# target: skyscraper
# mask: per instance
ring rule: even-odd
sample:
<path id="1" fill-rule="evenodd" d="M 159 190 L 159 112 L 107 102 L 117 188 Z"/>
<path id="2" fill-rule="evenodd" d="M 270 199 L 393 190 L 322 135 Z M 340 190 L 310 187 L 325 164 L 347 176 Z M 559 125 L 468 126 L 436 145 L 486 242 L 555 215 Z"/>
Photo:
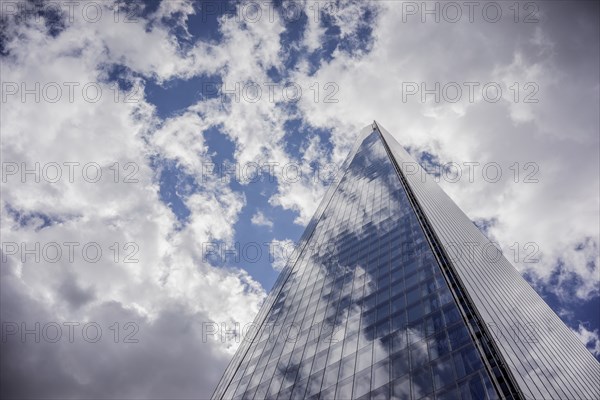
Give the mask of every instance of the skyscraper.
<path id="1" fill-rule="evenodd" d="M 255 320 L 254 327 L 242 343 L 213 394 L 214 399 L 464 399 L 600 399 L 600 364 L 506 259 L 388 132 L 375 123 L 363 131 L 307 227 L 294 254 L 281 274 Z"/>

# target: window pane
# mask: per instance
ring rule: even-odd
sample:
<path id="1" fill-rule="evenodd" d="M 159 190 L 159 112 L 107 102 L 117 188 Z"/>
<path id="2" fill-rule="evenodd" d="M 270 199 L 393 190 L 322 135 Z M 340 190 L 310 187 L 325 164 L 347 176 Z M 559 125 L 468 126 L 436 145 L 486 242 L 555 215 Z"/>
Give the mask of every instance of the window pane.
<path id="1" fill-rule="evenodd" d="M 455 381 L 453 364 L 450 356 L 445 358 L 441 359 L 432 364 L 432 370 L 434 383 L 436 390 L 438 390 L 452 384 Z"/>
<path id="2" fill-rule="evenodd" d="M 372 362 L 372 346 L 371 348 L 370 346 L 363 349 L 359 350 L 357 358 L 357 362 L 356 371 L 360 371 L 370 366 Z"/>
<path id="3" fill-rule="evenodd" d="M 409 357 L 408 352 L 409 351 L 405 350 L 393 356 L 392 361 L 392 379 L 398 378 L 408 373 L 409 373 Z"/>
<path id="4" fill-rule="evenodd" d="M 353 398 L 357 398 L 369 392 L 370 391 L 371 377 L 371 369 L 369 368 L 355 375 L 354 383 Z"/>
<path id="5" fill-rule="evenodd" d="M 374 389 L 384 385 L 388 383 L 389 381 L 390 374 L 388 361 L 383 361 L 373 366 L 372 379 L 372 386 Z"/>

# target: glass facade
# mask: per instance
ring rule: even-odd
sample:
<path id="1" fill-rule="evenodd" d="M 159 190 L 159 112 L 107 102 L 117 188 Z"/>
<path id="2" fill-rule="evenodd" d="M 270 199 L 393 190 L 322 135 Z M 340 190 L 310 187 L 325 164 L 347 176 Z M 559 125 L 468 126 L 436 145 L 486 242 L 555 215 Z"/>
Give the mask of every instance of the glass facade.
<path id="1" fill-rule="evenodd" d="M 600 399 L 600 365 L 504 257 L 494 265 L 485 260 L 449 259 L 443 243 L 451 242 L 455 246 L 490 243 L 435 183 L 422 181 L 414 161 L 386 131 L 375 125 L 365 130 L 342 167 L 343 173 L 330 188 L 306 230 L 296 251 L 283 271 L 257 317 L 252 332 L 247 334 L 213 394 L 214 399 L 501 399 Z M 499 334 L 492 328 L 513 322 L 535 324 L 534 340 Z"/>
<path id="2" fill-rule="evenodd" d="M 424 227 L 435 239 L 438 248 L 443 248 L 448 255 L 446 276 L 452 276 L 453 290 L 461 304 L 460 308 L 468 312 L 467 318 L 480 338 L 481 349 L 504 396 L 526 399 L 600 399 L 600 364 L 580 341 L 501 253 L 485 251 L 496 246 L 484 235 L 440 187 L 384 128 L 377 126 L 405 185 Z"/>
<path id="3" fill-rule="evenodd" d="M 436 260 L 427 242 L 378 133 L 374 131 L 362 142 L 314 229 L 311 236 L 252 342 L 245 353 L 222 396 L 227 399 L 305 399 L 430 398 L 449 399 L 494 399 L 498 397 Z"/>

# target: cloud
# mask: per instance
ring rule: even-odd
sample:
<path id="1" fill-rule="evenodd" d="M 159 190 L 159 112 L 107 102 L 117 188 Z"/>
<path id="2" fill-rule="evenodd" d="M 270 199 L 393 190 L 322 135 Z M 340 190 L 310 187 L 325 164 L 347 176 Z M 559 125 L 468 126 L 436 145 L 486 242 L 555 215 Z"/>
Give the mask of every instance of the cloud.
<path id="1" fill-rule="evenodd" d="M 339 88 L 339 103 L 322 104 L 303 97 L 298 104 L 306 125 L 332 131 L 333 160 L 339 163 L 345 155 L 355 133 L 375 118 L 403 145 L 411 148 L 416 155 L 425 151 L 438 157 L 441 164 L 453 162 L 461 166 L 462 178 L 456 182 L 442 178 L 440 185 L 472 219 L 496 220 L 489 230 L 490 237 L 498 242 L 509 259 L 514 259 L 511 248 L 516 242 L 521 251 L 514 262 L 517 268 L 545 288 L 560 295 L 563 301 L 570 301 L 569 296 L 584 300 L 598 296 L 598 201 L 598 126 L 597 110 L 600 106 L 598 76 L 598 50 L 584 46 L 586 38 L 595 42 L 599 29 L 584 9 L 548 3 L 541 6 L 539 22 L 527 24 L 506 17 L 497 23 L 487 22 L 480 14 L 472 23 L 465 16 L 458 22 L 422 23 L 422 15 L 405 15 L 402 5 L 393 2 L 369 3 L 376 20 L 372 23 L 372 44 L 363 52 L 349 51 L 338 45 L 330 60 L 322 60 L 317 70 L 298 68 L 292 75 L 295 82 L 334 82 Z M 497 183 L 487 178 L 488 166 L 501 168 L 502 177 Z M 502 97 L 497 101 L 482 89 L 487 85 L 502 89 Z M 469 178 L 469 170 L 465 163 L 476 163 L 473 182 Z M 462 95 L 455 101 L 450 88 L 460 87 Z M 350 20 L 343 30 L 347 34 L 357 26 Z M 526 255 L 533 250 L 539 262 L 530 262 Z M 468 82 L 478 84 L 470 99 Z M 366 9 L 356 10 L 353 4 L 348 8 L 366 17 Z M 554 285 L 556 274 L 566 277 Z M 417 94 L 407 95 L 414 87 Z"/>
<path id="2" fill-rule="evenodd" d="M 289 164 L 295 167 L 286 170 L 290 173 L 282 174 L 278 182 L 277 192 L 269 200 L 270 204 L 295 211 L 299 214 L 294 221 L 298 225 L 306 225 L 310 221 L 331 180 L 331 175 L 340 172 L 327 154 L 327 150 L 323 145 L 319 136 L 315 135 L 309 137 L 305 145 L 300 151 L 300 157 L 296 159 L 291 158 Z"/>
<path id="3" fill-rule="evenodd" d="M 24 283 L 4 274 L 2 294 L 4 324 L 22 321 L 26 315 L 25 328 L 35 332 L 35 323 L 40 322 L 39 343 L 35 343 L 35 334 L 29 334 L 25 342 L 21 341 L 20 334 L 8 336 L 6 342 L 2 344 L 2 395 L 7 398 L 40 398 L 49 397 L 93 399 L 100 398 L 209 398 L 213 385 L 228 362 L 228 354 L 220 351 L 212 336 L 206 335 L 208 315 L 193 311 L 175 301 L 166 301 L 155 319 L 144 318 L 124 304 L 108 300 L 86 308 L 89 319 L 74 321 L 72 315 L 57 315 L 53 304 L 45 305 L 27 293 Z M 53 327 L 58 325 L 62 338 L 53 344 L 57 330 Z M 208 359 L 214 368 L 205 368 Z"/>
<path id="4" fill-rule="evenodd" d="M 577 329 L 572 329 L 572 330 L 586 347 L 587 347 L 594 356 L 599 357 L 600 355 L 600 337 L 597 329 L 592 331 L 588 330 L 584 324 L 580 323 Z"/>
<path id="5" fill-rule="evenodd" d="M 258 226 L 265 226 L 269 228 L 273 228 L 273 222 L 264 215 L 261 211 L 257 211 L 252 217 L 251 219 L 251 223 Z"/>
<path id="6" fill-rule="evenodd" d="M 287 264 L 289 259 L 292 255 L 295 249 L 296 245 L 292 240 L 288 239 L 281 240 L 275 239 L 270 242 L 271 256 L 273 258 L 272 265 L 273 269 L 277 271 L 281 271 Z"/>
<path id="7" fill-rule="evenodd" d="M 226 266 L 217 269 L 204 260 L 201 243 L 214 240 L 232 243 L 235 233 L 232 228 L 246 202 L 245 196 L 212 178 L 196 182 L 198 189 L 183 197 L 191 215 L 182 227 L 171 210 L 160 200 L 159 170 L 154 170 L 152 158 L 172 161 L 194 176 L 211 157 L 206 151 L 202 132 L 213 123 L 194 113 L 184 113 L 162 122 L 156 115 L 154 106 L 145 101 L 142 75 L 161 80 L 213 70 L 210 48 L 201 44 L 183 54 L 168 29 L 157 17 L 150 28 L 141 23 L 118 26 L 104 22 L 97 25 L 76 20 L 58 35 L 50 36 L 43 18 L 8 27 L 7 56 L 3 58 L 3 82 L 24 83 L 29 88 L 54 82 L 63 87 L 65 82 L 78 82 L 72 102 L 66 94 L 55 102 L 34 101 L 33 94 L 23 103 L 18 95 L 3 103 L 2 136 L 2 159 L 20 170 L 3 181 L 2 216 L 2 322 L 17 325 L 20 333 L 2 342 L 2 394 L 9 397 L 144 398 L 208 398 L 238 342 L 205 336 L 207 323 L 225 324 L 225 328 L 251 322 L 266 294 L 261 285 L 243 270 Z M 134 102 L 114 98 L 115 88 L 108 79 L 106 63 L 121 63 L 131 71 L 122 77 L 138 89 Z M 93 322 L 102 328 L 102 340 L 90 344 L 82 335 L 82 327 Z M 81 87 L 88 82 L 103 94 L 94 102 L 82 96 Z M 40 331 L 21 340 L 21 326 L 31 329 L 40 323 Z M 56 324 L 62 328 L 62 336 L 55 344 L 48 335 Z M 70 343 L 66 323 L 78 323 L 74 342 Z M 124 343 L 124 337 L 135 330 L 138 343 Z M 23 257 L 20 244 L 36 252 Z M 22 178 L 22 167 L 35 171 Z M 202 52 L 202 58 L 194 58 L 193 51 Z M 115 344 L 115 328 L 121 336 Z"/>

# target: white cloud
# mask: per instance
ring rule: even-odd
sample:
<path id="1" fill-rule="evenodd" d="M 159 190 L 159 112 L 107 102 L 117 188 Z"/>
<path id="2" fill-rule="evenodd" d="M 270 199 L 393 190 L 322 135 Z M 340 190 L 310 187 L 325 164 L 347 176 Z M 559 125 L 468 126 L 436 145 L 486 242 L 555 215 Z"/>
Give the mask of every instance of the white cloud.
<path id="1" fill-rule="evenodd" d="M 262 211 L 258 211 L 252 216 L 251 220 L 252 224 L 259 226 L 265 226 L 271 228 L 273 228 L 273 222 L 265 216 L 263 212 Z"/>
<path id="2" fill-rule="evenodd" d="M 207 123 L 196 113 L 187 112 L 182 115 L 167 119 L 157 131 L 152 134 L 152 142 L 161 156 L 174 160 L 190 174 L 198 174 L 202 175 L 206 169 L 203 170 L 203 165 L 209 166 L 210 158 L 207 154 L 208 149 L 204 141 L 203 132 L 211 126 Z"/>
<path id="3" fill-rule="evenodd" d="M 316 50 L 320 47 L 323 40 L 323 36 L 325 33 L 325 29 L 321 23 L 321 18 L 320 14 L 316 14 L 314 13 L 308 13 L 307 18 L 307 27 L 304 32 L 303 41 L 303 45 L 306 46 L 307 51 L 311 52 Z M 318 4 L 317 2 L 312 4 Z"/>
<path id="4" fill-rule="evenodd" d="M 273 260 L 272 265 L 273 269 L 277 271 L 281 271 L 286 266 L 288 261 L 291 257 L 295 249 L 295 244 L 292 240 L 288 239 L 281 240 L 273 239 L 270 244 L 271 253 L 270 253 Z"/>
<path id="5" fill-rule="evenodd" d="M 498 222 L 490 228 L 490 235 L 498 241 L 507 254 L 511 254 L 510 246 L 517 242 L 521 248 L 521 256 L 516 265 L 519 270 L 529 272 L 538 282 L 568 299 L 571 290 L 549 284 L 558 272 L 557 265 L 562 261 L 564 277 L 576 277 L 579 281 L 575 296 L 581 299 L 589 299 L 598 295 L 598 193 L 600 189 L 598 174 L 598 126 L 597 110 L 600 106 L 598 76 L 598 50 L 589 51 L 581 34 L 566 26 L 578 25 L 588 40 L 595 40 L 596 27 L 583 17 L 585 10 L 572 10 L 559 18 L 548 17 L 535 24 L 514 23 L 510 17 L 493 24 L 480 18 L 471 24 L 466 17 L 457 23 L 422 23 L 419 14 L 402 23 L 402 6 L 394 2 L 370 3 L 378 9 L 376 20 L 372 23 L 374 43 L 368 53 L 350 53 L 337 49 L 329 62 L 323 62 L 315 73 L 309 75 L 307 69 L 299 69 L 292 75 L 296 82 L 335 82 L 339 88 L 339 103 L 323 104 L 302 97 L 300 105 L 306 124 L 333 131 L 333 160 L 340 163 L 359 129 L 375 119 L 392 132 L 402 145 L 438 155 L 441 162 L 480 162 L 475 181 L 469 182 L 467 169 L 463 167 L 463 178 L 457 183 L 441 182 L 442 187 L 472 219 L 494 219 Z M 443 96 L 438 103 L 430 94 L 423 103 L 419 94 L 403 99 L 403 85 L 414 83 L 432 89 L 438 81 L 441 87 L 455 81 L 464 88 L 459 102 L 444 101 Z M 490 184 L 482 177 L 482 165 L 498 162 L 503 172 L 502 181 Z M 498 83 L 503 91 L 502 99 L 495 103 L 484 100 L 481 89 L 487 82 Z M 535 243 L 539 249 L 540 263 L 523 263 L 527 243 Z M 562 11 L 551 4 L 543 4 L 542 14 L 554 16 Z M 464 82 L 480 82 L 472 102 Z M 539 183 L 524 183 L 523 179 L 537 167 Z M 536 91 L 537 103 L 523 103 L 524 97 Z M 515 161 L 519 163 L 519 184 L 513 181 Z M 514 82 L 519 82 L 519 103 L 514 102 L 514 90 Z M 346 23 L 345 33 L 355 29 L 356 25 L 352 19 Z M 565 287 L 572 286 L 572 279 L 563 279 Z M 301 195 L 308 201 L 309 193 Z M 526 86 L 530 82 L 538 86 Z"/>
<path id="6" fill-rule="evenodd" d="M 580 323 L 577 329 L 571 329 L 577 336 L 586 346 L 596 357 L 600 356 L 600 337 L 597 329 L 592 331 L 588 330 L 584 325 L 585 324 Z"/>
<path id="7" fill-rule="evenodd" d="M 36 323 L 97 322 L 103 329 L 103 340 L 95 345 L 85 342 L 69 343 L 65 333 L 60 343 L 3 343 L 2 379 L 13 383 L 3 387 L 3 393 L 28 397 L 50 396 L 59 397 L 208 397 L 237 343 L 210 336 L 204 341 L 205 323 L 249 323 L 266 295 L 264 289 L 242 269 L 213 267 L 203 259 L 202 242 L 216 240 L 231 242 L 234 236 L 233 226 L 245 202 L 244 196 L 211 178 L 198 183 L 201 190 L 182 198 L 190 211 L 189 222 L 182 228 L 171 210 L 160 200 L 158 181 L 149 163 L 152 155 L 178 163 L 181 168 L 196 177 L 204 162 L 209 160 L 202 133 L 212 123 L 191 112 L 160 122 L 142 95 L 136 103 L 115 102 L 109 84 L 99 83 L 103 95 L 97 103 L 87 102 L 81 97 L 80 86 L 72 103 L 65 95 L 57 103 L 35 102 L 32 96 L 23 104 L 18 96 L 2 104 L 2 160 L 33 168 L 38 162 L 41 174 L 53 162 L 62 168 L 62 179 L 53 184 L 43 177 L 38 184 L 31 174 L 23 183 L 19 175 L 10 176 L 3 185 L 2 224 L 3 251 L 2 274 L 2 319 L 32 326 Z M 105 62 L 122 62 L 135 72 L 162 79 L 209 70 L 204 62 L 213 62 L 208 49 L 203 49 L 203 60 L 181 55 L 173 38 L 158 21 L 149 31 L 141 23 L 119 26 L 96 25 L 76 21 L 55 38 L 47 36 L 43 20 L 14 26 L 8 49 L 11 55 L 3 59 L 3 81 L 33 84 L 52 82 L 99 82 L 106 76 Z M 56 242 L 63 254 L 55 263 L 42 256 L 38 263 L 31 255 L 24 261 L 5 247 L 11 242 L 43 247 Z M 138 344 L 113 343 L 110 326 L 117 321 L 124 330 L 124 323 L 133 322 L 139 327 Z M 86 243 L 101 247 L 102 255 L 97 262 L 87 261 L 81 251 Z M 98 182 L 89 182 L 96 169 L 82 176 L 83 165 L 101 166 L 102 176 Z M 112 369 L 117 363 L 130 372 L 126 381 Z M 66 242 L 77 242 L 74 261 L 69 260 Z M 74 162 L 74 177 L 71 183 L 65 162 Z M 208 362 L 215 368 L 198 376 Z M 46 216 L 54 221 L 48 226 L 43 226 Z M 3 357 L 10 348 L 10 358 Z"/>
<path id="8" fill-rule="evenodd" d="M 332 179 L 331 175 L 339 172 L 331 160 L 327 155 L 327 151 L 321 143 L 319 136 L 311 136 L 301 151 L 301 158 L 297 160 L 292 160 L 290 164 L 296 167 L 288 174 L 283 174 L 278 181 L 278 191 L 269 199 L 269 203 L 273 205 L 296 211 L 298 215 L 294 222 L 300 225 L 308 224 Z M 316 167 L 310 165 L 316 162 Z"/>

